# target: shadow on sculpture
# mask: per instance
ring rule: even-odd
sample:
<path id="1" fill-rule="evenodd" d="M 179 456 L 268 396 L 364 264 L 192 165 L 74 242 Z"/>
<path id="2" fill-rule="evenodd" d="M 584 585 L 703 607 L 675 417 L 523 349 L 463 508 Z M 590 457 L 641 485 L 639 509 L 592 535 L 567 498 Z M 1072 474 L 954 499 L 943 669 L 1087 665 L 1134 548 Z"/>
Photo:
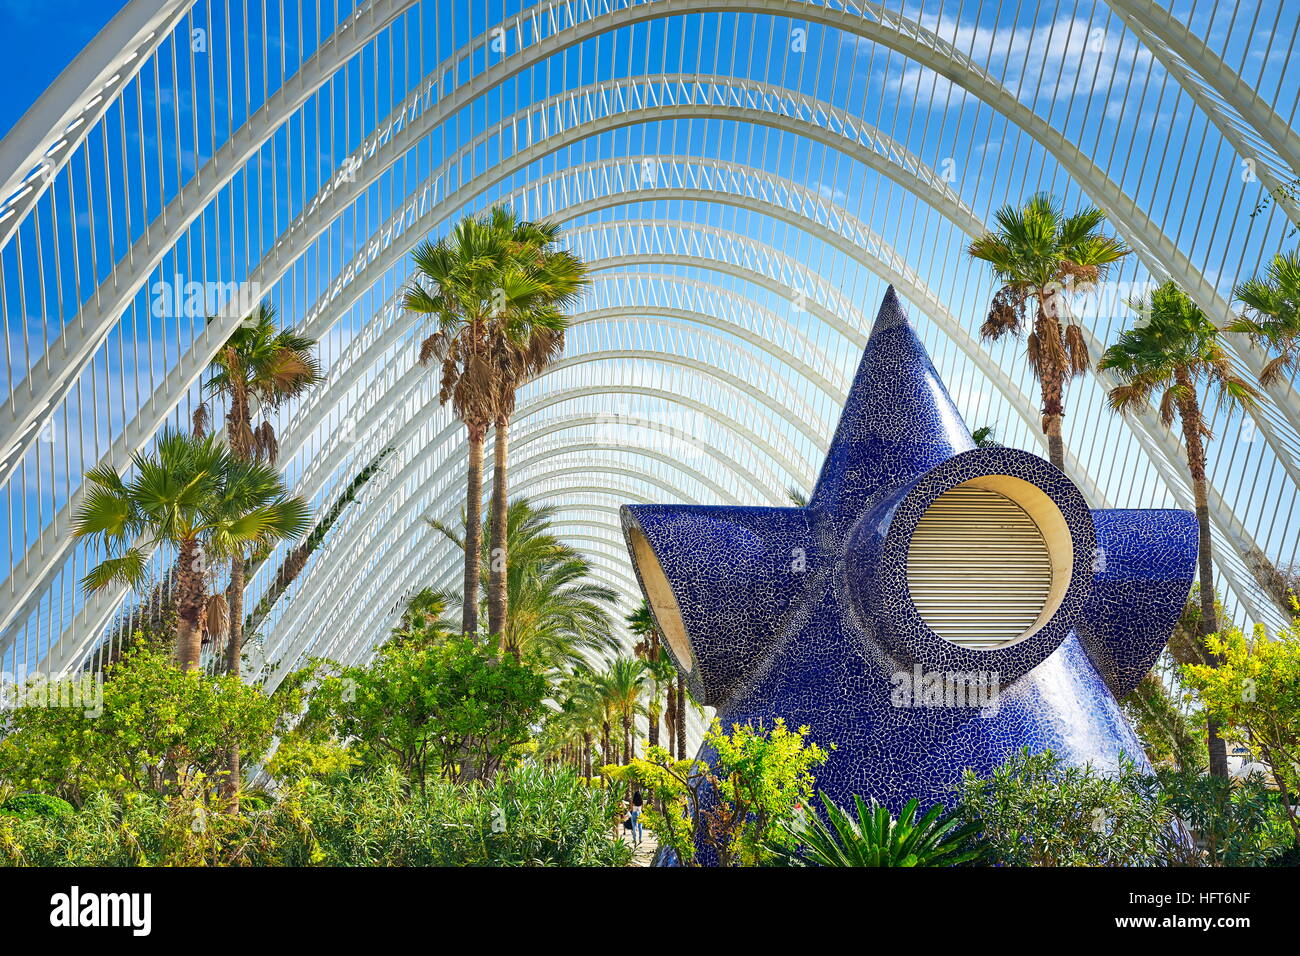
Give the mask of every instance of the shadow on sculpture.
<path id="1" fill-rule="evenodd" d="M 672 655 L 699 702 L 715 707 L 725 729 L 733 723 L 809 725 L 814 742 L 837 746 L 818 774 L 818 786 L 843 805 L 855 792 L 898 811 L 909 798 L 949 804 L 965 767 L 985 775 L 1019 748 L 1051 749 L 1067 764 L 1115 767 L 1123 754 L 1145 767 L 1143 750 L 1117 704 L 1152 667 L 1184 607 L 1196 565 L 1197 529 L 1193 513 L 1173 510 L 1092 510 L 1072 481 L 1041 458 L 1013 448 L 977 448 L 891 287 L 884 298 L 814 492 L 805 508 L 624 505 L 621 519 L 636 573 Z"/>

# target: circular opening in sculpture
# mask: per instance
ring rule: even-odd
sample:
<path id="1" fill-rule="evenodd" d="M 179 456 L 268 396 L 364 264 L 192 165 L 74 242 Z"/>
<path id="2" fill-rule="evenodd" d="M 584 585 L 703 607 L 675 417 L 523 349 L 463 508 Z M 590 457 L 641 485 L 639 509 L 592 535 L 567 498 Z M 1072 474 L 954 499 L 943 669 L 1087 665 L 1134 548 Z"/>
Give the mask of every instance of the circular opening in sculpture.
<path id="1" fill-rule="evenodd" d="M 1060 606 L 1070 582 L 1074 555 L 1072 539 L 1062 512 L 1045 492 L 1029 482 L 1006 475 L 987 475 L 957 484 L 933 501 L 918 522 L 908 543 L 907 580 L 910 599 L 925 624 L 939 637 L 958 645 L 982 650 L 1003 647 L 1026 638 L 1045 625 Z"/>

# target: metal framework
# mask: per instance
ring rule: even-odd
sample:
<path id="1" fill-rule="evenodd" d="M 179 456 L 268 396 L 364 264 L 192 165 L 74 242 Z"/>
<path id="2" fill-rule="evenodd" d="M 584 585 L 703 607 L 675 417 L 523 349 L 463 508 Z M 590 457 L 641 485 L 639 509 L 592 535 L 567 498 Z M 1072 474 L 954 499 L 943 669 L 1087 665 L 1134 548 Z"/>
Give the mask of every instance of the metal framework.
<path id="1" fill-rule="evenodd" d="M 1296 221 L 1300 85 L 1288 78 L 1300 13 L 1292 5 L 1071 0 L 1037 5 L 779 0 L 281 0 L 275 4 L 132 0 L 71 64 L 0 144 L 0 309 L 6 349 L 0 422 L 0 473 L 9 561 L 0 590 L 0 671 L 73 670 L 137 611 L 128 593 L 81 594 L 78 581 L 98 556 L 68 535 L 85 471 L 102 462 L 121 469 L 167 425 L 187 422 L 205 369 L 240 314 L 193 307 L 178 285 L 265 298 L 320 343 L 328 380 L 300 403 L 274 413 L 287 480 L 322 510 L 381 452 L 383 464 L 264 622 L 257 644 L 271 686 L 307 653 L 363 661 L 389 632 L 414 589 L 455 584 L 456 552 L 425 520 L 453 520 L 461 506 L 463 433 L 414 356 L 424 326 L 399 306 L 413 245 L 496 201 L 565 223 L 568 243 L 593 265 L 595 281 L 576 317 L 564 358 L 522 390 L 512 445 L 512 490 L 560 506 L 560 530 L 590 555 L 596 574 L 631 602 L 637 597 L 618 526 L 617 504 L 635 501 L 780 504 L 811 483 L 885 281 L 898 287 L 968 423 L 996 425 L 999 441 L 1041 451 L 1034 383 L 1017 347 L 978 339 L 993 280 L 963 253 L 997 208 L 1037 188 L 1100 207 L 1136 253 L 1115 278 L 1116 291 L 1174 277 L 1217 322 L 1230 317 L 1231 287 L 1286 243 Z M 1280 613 L 1260 581 L 1300 560 L 1300 398 L 1288 382 L 1253 416 L 1216 415 L 1210 502 L 1225 598 L 1239 621 L 1277 622 Z M 1066 466 L 1097 506 L 1191 506 L 1179 440 L 1149 413 L 1127 421 L 1106 410 L 1102 376 L 1070 388 Z M 1094 355 L 1131 319 L 1118 292 L 1082 315 Z M 1230 343 L 1244 372 L 1257 373 L 1267 356 L 1242 339 Z M 249 582 L 250 605 L 268 589 L 283 548 Z"/>

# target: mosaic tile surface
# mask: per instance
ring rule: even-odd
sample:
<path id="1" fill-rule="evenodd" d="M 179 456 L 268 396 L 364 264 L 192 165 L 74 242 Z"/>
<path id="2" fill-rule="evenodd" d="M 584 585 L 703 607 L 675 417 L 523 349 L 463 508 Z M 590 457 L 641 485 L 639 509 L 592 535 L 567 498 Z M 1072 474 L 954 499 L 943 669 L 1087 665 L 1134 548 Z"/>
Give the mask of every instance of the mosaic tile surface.
<path id="1" fill-rule="evenodd" d="M 1069 763 L 1114 766 L 1123 753 L 1144 766 L 1141 746 L 1116 703 L 1146 673 L 1169 637 L 1194 577 L 1197 542 L 1194 514 L 1167 510 L 1091 510 L 1074 483 L 1044 460 L 1012 448 L 977 449 L 892 288 L 883 302 L 808 508 L 764 508 L 651 505 L 622 508 L 625 534 L 643 533 L 679 606 L 690 650 L 673 654 L 698 700 L 716 707 L 725 727 L 734 722 L 807 724 L 818 744 L 837 744 L 817 783 L 839 802 L 858 792 L 897 810 L 910 798 L 948 804 L 964 767 L 985 774 L 1018 748 L 1051 749 Z M 955 484 L 984 475 L 1012 475 L 1039 487 L 1059 507 L 1073 545 L 1073 574 L 1059 607 L 1041 627 L 1015 643 L 990 650 L 958 646 L 934 634 L 916 611 L 906 590 L 906 553 L 911 530 L 932 501 Z M 900 674 L 997 672 L 995 702 L 981 706 L 898 706 Z"/>

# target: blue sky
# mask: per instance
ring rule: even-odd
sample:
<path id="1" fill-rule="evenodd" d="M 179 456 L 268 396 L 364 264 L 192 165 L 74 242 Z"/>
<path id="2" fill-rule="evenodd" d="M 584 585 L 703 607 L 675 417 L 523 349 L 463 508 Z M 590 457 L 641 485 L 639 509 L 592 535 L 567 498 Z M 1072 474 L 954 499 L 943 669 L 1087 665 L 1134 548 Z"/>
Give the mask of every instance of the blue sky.
<path id="1" fill-rule="evenodd" d="M 5 89 L 5 96 L 0 98 L 0 135 L 7 133 L 42 92 L 93 37 L 125 4 L 119 0 L 0 0 L 0 35 L 3 39 L 4 56 L 0 58 L 0 88 Z"/>

